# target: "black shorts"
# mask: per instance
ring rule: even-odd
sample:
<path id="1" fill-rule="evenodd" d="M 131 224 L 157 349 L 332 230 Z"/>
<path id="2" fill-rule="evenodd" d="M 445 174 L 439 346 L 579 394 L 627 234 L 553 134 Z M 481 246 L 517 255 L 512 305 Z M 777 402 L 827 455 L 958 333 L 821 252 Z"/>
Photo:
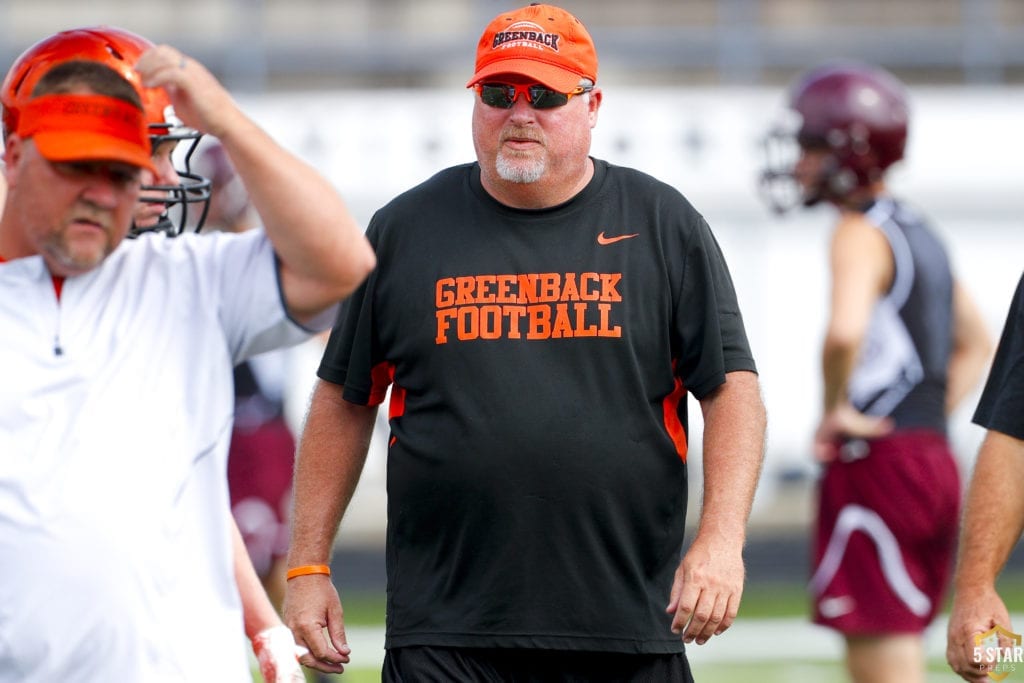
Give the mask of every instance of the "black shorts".
<path id="1" fill-rule="evenodd" d="M 634 654 L 531 649 L 423 647 L 396 647 L 386 651 L 382 673 L 382 683 L 591 683 L 596 681 L 621 683 L 694 683 L 685 653 L 655 654 Z"/>

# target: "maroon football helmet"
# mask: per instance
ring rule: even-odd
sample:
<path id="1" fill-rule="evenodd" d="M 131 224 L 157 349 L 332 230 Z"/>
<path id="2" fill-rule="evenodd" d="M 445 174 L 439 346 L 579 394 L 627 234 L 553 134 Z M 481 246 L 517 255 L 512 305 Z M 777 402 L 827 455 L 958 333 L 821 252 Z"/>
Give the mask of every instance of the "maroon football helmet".
<path id="1" fill-rule="evenodd" d="M 767 161 L 761 180 L 763 195 L 776 211 L 783 212 L 799 202 L 808 207 L 822 201 L 841 202 L 854 190 L 865 187 L 880 179 L 888 167 L 903 158 L 908 128 L 908 109 L 904 87 L 893 75 L 877 67 L 854 63 L 839 63 L 819 67 L 801 76 L 790 91 L 789 106 L 798 118 L 795 130 L 774 129 L 765 140 Z M 798 188 L 794 175 L 794 166 L 800 150 L 818 150 L 827 152 L 827 164 L 813 186 Z"/>

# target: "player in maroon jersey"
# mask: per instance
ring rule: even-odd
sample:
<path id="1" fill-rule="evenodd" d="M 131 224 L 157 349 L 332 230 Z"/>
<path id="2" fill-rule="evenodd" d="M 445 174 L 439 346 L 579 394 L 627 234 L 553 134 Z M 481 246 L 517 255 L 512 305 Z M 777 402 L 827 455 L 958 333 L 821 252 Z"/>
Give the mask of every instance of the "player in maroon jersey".
<path id="1" fill-rule="evenodd" d="M 789 105 L 798 118 L 798 129 L 771 136 L 769 150 L 796 149 L 787 162 L 773 157 L 763 176 L 766 195 L 777 210 L 828 203 L 839 212 L 831 240 L 831 311 L 823 349 L 823 411 L 814 439 L 814 454 L 823 465 L 811 585 L 815 622 L 837 629 L 846 639 L 848 667 L 856 683 L 924 681 L 923 631 L 941 607 L 951 567 L 960 499 L 959 475 L 946 435 L 946 416 L 975 385 L 989 357 L 990 339 L 974 303 L 954 277 L 946 249 L 921 213 L 889 194 L 885 172 L 904 155 L 909 116 L 904 86 L 885 70 L 858 63 L 827 64 L 801 75 L 790 92 Z"/>

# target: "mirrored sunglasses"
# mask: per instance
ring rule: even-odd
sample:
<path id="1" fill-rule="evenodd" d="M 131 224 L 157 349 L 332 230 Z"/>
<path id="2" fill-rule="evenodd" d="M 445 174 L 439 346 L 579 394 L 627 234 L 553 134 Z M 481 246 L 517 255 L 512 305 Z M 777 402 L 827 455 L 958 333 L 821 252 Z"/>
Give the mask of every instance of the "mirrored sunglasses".
<path id="1" fill-rule="evenodd" d="M 520 94 L 524 95 L 534 109 L 547 109 L 565 106 L 572 97 L 592 90 L 593 86 L 581 86 L 568 93 L 558 92 L 540 84 L 527 85 L 496 83 L 482 83 L 475 86 L 482 102 L 492 107 L 510 109 Z"/>

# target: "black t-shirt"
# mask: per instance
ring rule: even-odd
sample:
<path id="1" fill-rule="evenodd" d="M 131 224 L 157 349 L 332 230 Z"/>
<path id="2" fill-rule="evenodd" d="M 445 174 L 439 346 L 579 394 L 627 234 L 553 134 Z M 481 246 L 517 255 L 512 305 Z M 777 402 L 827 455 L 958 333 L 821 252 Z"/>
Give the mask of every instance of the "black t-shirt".
<path id="1" fill-rule="evenodd" d="M 990 373 L 972 421 L 983 427 L 1024 440 L 1024 275 L 1022 275 L 1012 301 Z"/>
<path id="2" fill-rule="evenodd" d="M 686 508 L 686 392 L 702 399 L 724 381 L 727 371 L 755 370 L 727 266 L 705 221 L 676 190 L 644 174 L 595 160 L 595 176 L 585 189 L 567 203 L 546 210 L 515 210 L 499 204 L 482 189 L 476 163 L 449 168 L 391 202 L 373 217 L 367 233 L 376 250 L 378 267 L 344 306 L 318 372 L 322 379 L 344 385 L 345 399 L 360 404 L 378 404 L 392 381 L 388 459 L 387 646 L 525 647 L 630 652 L 671 652 L 683 649 L 664 611 L 682 546 Z"/>

